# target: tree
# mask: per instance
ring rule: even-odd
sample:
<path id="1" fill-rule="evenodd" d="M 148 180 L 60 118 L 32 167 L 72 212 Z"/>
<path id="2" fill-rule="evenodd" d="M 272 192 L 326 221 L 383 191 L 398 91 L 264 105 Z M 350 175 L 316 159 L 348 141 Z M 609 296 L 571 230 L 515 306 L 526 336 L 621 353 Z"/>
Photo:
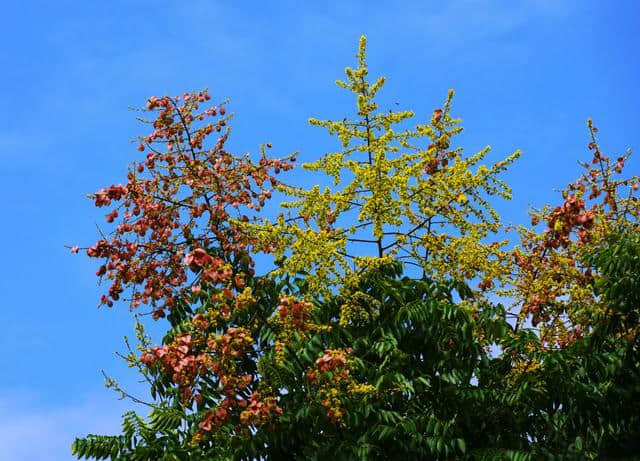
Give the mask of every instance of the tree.
<path id="1" fill-rule="evenodd" d="M 181 98 L 150 98 L 143 112 L 152 116 L 150 133 L 140 138 L 139 151 L 147 152 L 145 161 L 133 164 L 126 185 L 110 186 L 91 196 L 97 206 L 113 206 L 106 219 L 118 226 L 86 251 L 89 256 L 105 260 L 97 275 L 111 281 L 102 303 L 128 300 L 138 316 L 145 305 L 155 321 L 166 318 L 167 330 L 160 345 L 153 345 L 140 320 L 136 324 L 138 346 L 125 357 L 149 383 L 152 410 L 147 419 L 130 412 L 124 416 L 122 436 L 90 436 L 74 441 L 73 452 L 79 457 L 128 460 L 325 459 L 540 459 L 562 454 L 567 459 L 582 459 L 626 447 L 638 423 L 634 416 L 638 361 L 636 353 L 638 271 L 635 256 L 618 266 L 610 262 L 620 244 L 633 254 L 637 246 L 625 237 L 637 231 L 637 178 L 614 182 L 612 174 L 621 172 L 624 157 L 612 166 L 592 139 L 600 162 L 565 194 L 563 206 L 545 209 L 533 216 L 548 223 L 546 234 L 522 228 L 523 246 L 510 251 L 497 235 L 502 225 L 490 202 L 494 196 L 510 199 L 510 189 L 498 176 L 520 153 L 490 166 L 481 165 L 489 149 L 467 157 L 452 142 L 461 128 L 451 114 L 452 91 L 427 124 L 405 127 L 413 112 L 380 112 L 374 99 L 385 79 L 368 82 L 364 38 L 360 40 L 357 69 L 346 68 L 347 81 L 337 83 L 357 96 L 358 120 L 310 121 L 338 136 L 343 150 L 325 155 L 305 168 L 329 174 L 336 188 L 304 190 L 281 182 L 275 175 L 293 167 L 294 157 L 270 158 L 264 145 L 259 160 L 231 155 L 225 148 L 229 120 L 224 103 L 210 107 L 208 92 L 185 93 Z M 272 223 L 258 213 L 273 193 L 272 187 L 295 198 Z M 489 301 L 488 293 L 510 288 L 520 310 L 518 324 L 510 325 L 506 307 Z M 252 257 L 261 252 L 274 254 L 275 267 L 256 270 Z M 587 210 L 581 196 L 590 186 L 593 199 L 603 196 L 604 205 Z M 525 319 L 530 315 L 545 328 L 526 328 Z M 624 406 L 606 405 L 614 397 L 626 402 Z M 114 380 L 107 384 L 131 398 Z M 623 290 L 616 280 L 628 273 Z M 623 186 L 631 192 L 623 197 L 616 191 Z"/>

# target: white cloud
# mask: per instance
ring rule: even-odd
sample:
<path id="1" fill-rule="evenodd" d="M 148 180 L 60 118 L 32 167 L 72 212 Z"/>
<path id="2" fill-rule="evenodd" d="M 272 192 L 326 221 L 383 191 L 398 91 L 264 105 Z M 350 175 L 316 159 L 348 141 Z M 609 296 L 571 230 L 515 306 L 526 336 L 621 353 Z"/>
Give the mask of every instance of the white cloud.
<path id="1" fill-rule="evenodd" d="M 466 43 L 470 40 L 491 37 L 499 37 L 516 29 L 530 22 L 565 19 L 571 12 L 579 9 L 571 1 L 533 0 L 527 0 L 520 2 L 508 2 L 500 0 L 451 0 L 438 10 L 430 8 L 427 11 L 422 3 L 413 4 L 411 14 L 407 15 L 410 27 L 414 29 L 420 29 L 429 36 L 437 40 L 439 44 Z"/>
<path id="2" fill-rule="evenodd" d="M 32 163 L 43 158 L 42 151 L 50 146 L 52 141 L 51 137 L 39 135 L 37 136 L 24 132 L 20 132 L 16 130 L 15 132 L 0 132 L 0 159 L 5 160 L 9 160 L 16 163 Z"/>
<path id="3" fill-rule="evenodd" d="M 38 402 L 33 396 L 16 393 L 9 394 L 0 390 L 0 459 L 10 461 L 32 461 L 36 460 L 59 461 L 69 461 L 75 459 L 71 454 L 71 445 L 74 439 L 91 433 L 104 434 L 119 434 L 121 415 L 131 407 L 129 403 L 117 401 L 114 394 L 102 393 L 96 396 L 86 396 L 67 406 L 48 406 L 42 401 Z"/>

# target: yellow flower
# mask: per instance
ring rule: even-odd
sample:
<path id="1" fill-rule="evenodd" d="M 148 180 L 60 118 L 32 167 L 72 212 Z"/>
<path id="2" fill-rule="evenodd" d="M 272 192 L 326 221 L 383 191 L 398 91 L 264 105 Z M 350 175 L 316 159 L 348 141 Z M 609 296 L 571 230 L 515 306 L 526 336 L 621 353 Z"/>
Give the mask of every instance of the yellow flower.
<path id="1" fill-rule="evenodd" d="M 283 186 L 279 190 L 292 198 L 282 206 L 288 212 L 274 223 L 265 222 L 260 225 L 239 224 L 260 237 L 260 245 L 270 249 L 282 263 L 277 274 L 306 272 L 311 293 L 329 294 L 349 273 L 361 271 L 360 256 L 381 257 L 399 257 L 436 278 L 459 278 L 458 267 L 466 265 L 468 277 L 502 283 L 507 276 L 511 262 L 510 255 L 502 249 L 507 242 L 489 242 L 490 237 L 500 229 L 500 217 L 483 196 L 511 197 L 511 190 L 498 176 L 521 154 L 517 152 L 492 165 L 480 164 L 490 153 L 489 146 L 472 155 L 464 155 L 462 148 L 451 148 L 461 130 L 460 120 L 451 116 L 452 89 L 428 123 L 410 128 L 406 124 L 415 114 L 410 111 L 379 111 L 374 98 L 384 86 L 384 77 L 369 83 L 366 59 L 366 41 L 363 37 L 359 46 L 356 68 L 346 68 L 346 80 L 337 82 L 338 86 L 356 95 L 357 115 L 355 119 L 330 120 L 310 119 L 312 125 L 322 127 L 338 139 L 339 150 L 327 153 L 314 162 L 302 166 L 308 170 L 325 174 L 333 180 L 333 188 L 316 186 L 307 189 Z M 340 322 L 347 323 L 365 315 L 359 303 L 352 299 L 343 306 Z"/>

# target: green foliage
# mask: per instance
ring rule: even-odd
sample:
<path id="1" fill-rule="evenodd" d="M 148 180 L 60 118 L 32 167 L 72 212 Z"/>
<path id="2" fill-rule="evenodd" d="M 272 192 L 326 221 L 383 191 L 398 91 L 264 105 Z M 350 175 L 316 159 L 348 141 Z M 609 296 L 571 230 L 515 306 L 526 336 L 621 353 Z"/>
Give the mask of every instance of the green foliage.
<path id="1" fill-rule="evenodd" d="M 640 456 L 640 391 L 640 235 L 623 227 L 580 248 L 580 269 L 597 275 L 583 278 L 585 298 L 599 301 L 593 324 L 561 343 L 545 342 L 539 331 L 509 324 L 507 310 L 464 282 L 478 276 L 482 292 L 507 279 L 511 254 L 502 250 L 504 242 L 484 243 L 499 227 L 499 218 L 487 200 L 490 196 L 510 197 L 509 187 L 497 177 L 519 153 L 490 167 L 479 165 L 489 149 L 467 158 L 449 142 L 461 129 L 450 114 L 452 92 L 428 124 L 407 131 L 391 128 L 414 115 L 409 112 L 378 112 L 374 97 L 385 81 L 368 82 L 363 39 L 360 45 L 357 69 L 347 69 L 348 81 L 337 84 L 357 95 L 358 121 L 311 121 L 337 135 L 344 148 L 307 166 L 335 177 L 335 185 L 351 180 L 340 192 L 283 188 L 299 200 L 289 206 L 302 214 L 273 226 L 249 225 L 246 219 L 229 220 L 234 232 L 217 230 L 220 249 L 204 237 L 197 247 L 152 251 L 154 259 L 167 253 L 173 271 L 185 277 L 165 279 L 181 289 L 170 296 L 166 318 L 170 326 L 159 347 L 153 347 L 137 322 L 141 359 L 132 352 L 126 359 L 139 368 L 150 385 L 153 409 L 145 419 L 134 412 L 124 414 L 120 436 L 89 435 L 74 442 L 71 452 L 80 459 L 144 460 L 370 460 L 407 459 L 516 461 L 606 459 Z M 277 271 L 256 277 L 248 253 L 264 246 L 276 253 Z M 345 250 L 357 243 L 375 244 L 374 257 L 350 256 Z M 233 191 L 239 176 L 250 173 L 262 185 L 262 172 L 246 167 L 228 171 Z M 338 216 L 355 211 L 355 227 L 333 227 Z M 156 272 L 147 268 L 139 280 L 127 272 L 117 249 L 118 268 L 135 283 Z M 407 263 L 417 265 L 423 276 L 414 279 L 407 275 Z M 130 191 L 115 186 L 98 199 Z M 203 211 L 187 202 L 192 218 L 201 217 Z M 167 223 L 160 218 L 153 233 L 158 238 Z M 205 169 L 185 169 L 202 179 Z M 358 238 L 365 227 L 372 231 L 367 240 Z M 244 240 L 247 229 L 263 233 Z M 223 247 L 237 240 L 237 253 Z M 538 266 L 531 265 L 532 280 L 539 276 Z M 424 137 L 429 144 L 423 148 L 413 144 Z M 90 248 L 98 256 L 107 243 Z M 178 147 L 183 132 L 180 128 L 174 136 Z M 203 200 L 212 206 L 203 183 Z M 218 214 L 207 223 L 216 228 Z M 126 397 L 116 382 L 108 383 Z"/>
<path id="2" fill-rule="evenodd" d="M 153 409 L 146 420 L 133 412 L 128 412 L 123 415 L 122 424 L 122 436 L 110 436 L 90 435 L 82 439 L 76 439 L 72 446 L 72 453 L 80 459 L 106 459 L 128 461 L 143 461 L 160 460 L 164 461 L 209 460 L 222 460 L 229 459 L 223 456 L 214 457 L 210 454 L 206 454 L 199 448 L 195 447 L 190 450 L 184 443 L 186 433 L 182 427 L 185 415 L 173 409 Z"/>
<path id="3" fill-rule="evenodd" d="M 486 430 L 481 429 L 487 413 L 481 409 L 492 399 L 499 401 L 499 397 L 477 385 L 478 378 L 493 361 L 474 333 L 479 329 L 504 331 L 508 328 L 501 308 L 486 309 L 478 320 L 454 302 L 454 283 L 437 282 L 426 279 L 416 280 L 401 276 L 401 265 L 395 262 L 363 273 L 358 288 L 381 306 L 377 315 L 357 325 L 340 326 L 337 321 L 343 300 L 339 295 L 320 302 L 317 323 L 333 322 L 334 326 L 330 332 L 319 333 L 308 340 L 290 344 L 292 351 L 281 368 L 288 372 L 282 376 L 281 385 L 288 390 L 279 400 L 284 412 L 272 430 L 255 435 L 265 447 L 259 454 L 268 459 L 276 459 L 285 454 L 288 459 L 324 459 L 330 456 L 339 459 L 445 459 L 460 459 L 486 439 Z M 352 371 L 357 382 L 375 387 L 375 392 L 364 396 L 341 394 L 341 401 L 346 415 L 343 427 L 329 419 L 312 386 L 295 378 L 325 350 L 352 347 L 355 365 Z M 243 459 L 251 458 L 235 453 Z"/>
<path id="4" fill-rule="evenodd" d="M 517 405 L 519 418 L 512 419 L 511 430 L 524 432 L 529 440 L 528 447 L 536 459 L 619 459 L 623 456 L 640 456 L 640 404 L 640 350 L 638 342 L 640 279 L 640 240 L 638 235 L 621 232 L 610 237 L 601 247 L 594 249 L 588 258 L 588 263 L 602 275 L 595 282 L 597 292 L 608 309 L 594 329 L 579 340 L 557 350 L 542 350 L 526 354 L 528 361 L 540 364 L 533 373 L 522 373 L 511 385 L 504 388 L 504 396 L 510 404 Z M 505 355 L 500 360 L 505 369 L 511 365 L 508 358 L 527 353 L 527 344 L 535 337 L 533 331 L 522 329 L 504 343 Z"/>
<path id="5" fill-rule="evenodd" d="M 394 262 L 363 273 L 357 288 L 379 303 L 379 312 L 358 324 L 340 325 L 338 321 L 342 300 L 340 294 L 317 302 L 317 322 L 332 323 L 333 329 L 290 343 L 282 366 L 266 365 L 260 373 L 280 386 L 282 414 L 269 428 L 249 435 L 222 437 L 207 445 L 188 446 L 185 442 L 195 427 L 194 419 L 175 409 L 154 410 L 146 421 L 132 412 L 124 415 L 122 436 L 91 436 L 74 442 L 73 453 L 82 458 L 124 460 L 181 459 L 363 459 L 482 459 L 486 460 L 587 459 L 612 459 L 640 454 L 636 440 L 640 426 L 640 360 L 637 336 L 627 333 L 638 328 L 638 296 L 640 292 L 640 239 L 636 234 L 613 237 L 592 255 L 592 263 L 604 274 L 595 284 L 616 315 L 610 315 L 589 335 L 559 350 L 530 352 L 528 345 L 537 338 L 532 330 L 524 329 L 515 332 L 505 319 L 505 310 L 499 305 L 487 305 L 475 315 L 460 307 L 457 300 L 468 293 L 463 284 L 402 277 L 400 263 Z M 346 414 L 343 426 L 329 419 L 316 390 L 304 377 L 304 372 L 326 348 L 353 347 L 354 377 L 360 383 L 375 386 L 375 392 L 362 396 L 343 394 L 340 398 Z M 496 357 L 484 347 L 483 335 L 501 346 L 504 353 Z M 278 284 L 265 284 L 263 290 L 275 294 L 288 284 L 293 290 L 294 284 L 284 281 Z M 540 365 L 519 374 L 518 356 Z M 273 340 L 272 333 L 265 327 L 261 341 Z"/>

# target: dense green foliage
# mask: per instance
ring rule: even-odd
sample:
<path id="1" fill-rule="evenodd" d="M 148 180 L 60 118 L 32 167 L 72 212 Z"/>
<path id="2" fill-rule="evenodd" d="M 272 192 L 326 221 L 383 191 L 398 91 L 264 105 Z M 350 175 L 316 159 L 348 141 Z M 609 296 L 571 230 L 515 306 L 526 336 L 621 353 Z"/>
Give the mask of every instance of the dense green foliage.
<path id="1" fill-rule="evenodd" d="M 91 196 L 97 207 L 113 207 L 106 222 L 121 218 L 113 231 L 87 249 L 87 255 L 104 261 L 96 274 L 110 281 L 103 304 L 122 301 L 168 323 L 160 345 L 153 345 L 141 322 L 136 322 L 137 346 L 125 358 L 148 382 L 151 398 L 149 416 L 125 413 L 120 436 L 91 435 L 75 441 L 71 451 L 79 458 L 123 460 L 334 460 L 455 459 L 529 461 L 633 458 L 640 456 L 640 224 L 639 177 L 618 178 L 629 154 L 612 161 L 600 151 L 592 121 L 588 122 L 593 158 L 582 177 L 562 192 L 563 204 L 532 212 L 532 228 L 519 227 L 522 244 L 507 251 L 507 240 L 497 241 L 501 221 L 489 201 L 510 196 L 510 189 L 498 176 L 519 156 L 518 152 L 491 167 L 481 164 L 489 148 L 467 158 L 450 140 L 463 129 L 450 114 L 452 93 L 426 124 L 395 133 L 393 127 L 413 116 L 413 112 L 380 112 L 374 98 L 385 80 L 368 83 L 364 36 L 360 41 L 357 69 L 346 68 L 348 82 L 337 82 L 357 96 L 357 120 L 313 121 L 339 138 L 345 150 L 326 155 L 306 168 L 333 176 L 335 186 L 353 176 L 344 190 L 288 187 L 274 176 L 294 167 L 295 155 L 282 159 L 267 157 L 267 145 L 256 163 L 248 155 L 234 156 L 224 146 L 229 134 L 225 105 L 207 107 L 207 91 L 175 97 L 150 98 L 144 111 L 152 114 L 151 133 L 140 137 L 139 152 L 147 151 L 146 160 L 133 165 L 126 184 L 104 188 Z M 259 213 L 272 193 L 271 186 L 300 200 L 282 206 L 300 214 L 280 214 L 273 223 Z M 255 267 L 255 254 L 272 254 L 276 267 Z M 506 307 L 494 301 L 507 293 L 514 304 Z M 107 385 L 133 398 L 109 377 Z M 220 137 L 211 147 L 206 138 L 216 132 Z M 368 244 L 373 254 L 352 251 Z"/>
<path id="2" fill-rule="evenodd" d="M 283 413 L 271 428 L 245 440 L 188 448 L 183 444 L 189 430 L 189 419 L 170 410 L 153 411 L 147 422 L 132 414 L 124 415 L 123 435 L 115 437 L 93 437 L 75 442 L 75 453 L 99 459 L 165 459 L 169 460 L 242 459 L 499 459 L 511 460 L 558 459 L 610 459 L 640 454 L 638 443 L 640 420 L 640 352 L 637 337 L 623 334 L 638 325 L 640 309 L 640 236 L 618 235 L 592 254 L 591 263 L 604 274 L 597 282 L 597 292 L 608 300 L 612 313 L 590 334 L 564 348 L 531 356 L 526 344 L 536 338 L 533 330 L 515 330 L 506 322 L 502 306 L 487 306 L 476 319 L 456 305 L 455 299 L 468 293 L 463 284 L 447 285 L 401 277 L 401 265 L 391 264 L 369 272 L 362 278 L 360 289 L 379 302 L 379 314 L 355 326 L 337 327 L 331 332 L 315 334 L 310 340 L 289 345 L 295 351 L 281 368 L 261 371 L 266 374 L 275 373 L 285 392 L 279 397 Z M 376 392 L 362 400 L 342 396 L 346 416 L 343 427 L 332 422 L 301 376 L 324 349 L 353 345 L 358 381 L 374 384 Z M 516 358 L 520 355 L 539 360 L 540 366 L 533 372 L 514 375 Z M 321 302 L 320 315 L 336 318 L 342 301 L 338 297 Z M 489 342 L 499 344 L 505 353 L 496 358 L 477 341 L 480 330 Z M 284 283 L 265 287 L 264 302 L 284 288 Z M 269 331 L 264 332 L 264 341 L 269 341 Z"/>

